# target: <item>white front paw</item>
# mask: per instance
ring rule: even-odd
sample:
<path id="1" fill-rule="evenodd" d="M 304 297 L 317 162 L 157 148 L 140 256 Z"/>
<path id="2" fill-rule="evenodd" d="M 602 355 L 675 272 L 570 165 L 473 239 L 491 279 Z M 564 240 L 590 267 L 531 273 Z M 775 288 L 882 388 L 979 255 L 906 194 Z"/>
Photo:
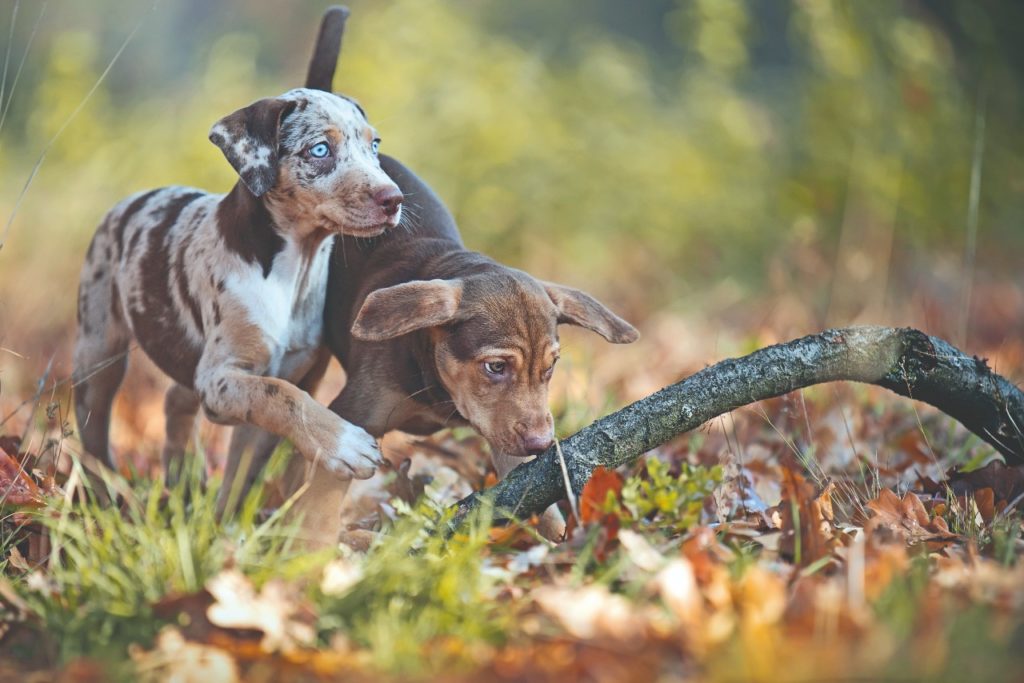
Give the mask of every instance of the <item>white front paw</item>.
<path id="1" fill-rule="evenodd" d="M 373 476 L 377 467 L 384 464 L 379 446 L 375 438 L 361 428 L 350 423 L 343 421 L 338 433 L 335 447 L 329 452 L 322 454 L 321 465 L 333 473 L 343 478 L 367 479 Z"/>

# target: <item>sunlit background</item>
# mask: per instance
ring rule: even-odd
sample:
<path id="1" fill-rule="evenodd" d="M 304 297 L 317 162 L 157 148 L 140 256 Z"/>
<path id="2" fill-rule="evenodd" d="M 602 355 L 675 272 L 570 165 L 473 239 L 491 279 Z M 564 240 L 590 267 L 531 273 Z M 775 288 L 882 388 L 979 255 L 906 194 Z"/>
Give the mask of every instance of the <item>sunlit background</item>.
<path id="1" fill-rule="evenodd" d="M 383 137 L 383 150 L 410 165 L 435 188 L 455 214 L 468 245 L 543 278 L 587 288 L 639 325 L 645 339 L 628 349 L 606 347 L 583 333 L 569 335 L 573 349 L 555 392 L 570 423 L 582 422 L 620 401 L 639 397 L 715 359 L 832 325 L 875 323 L 917 326 L 981 355 L 1018 382 L 1024 377 L 1024 134 L 1024 3 L 970 0 L 867 2 L 814 0 L 486 1 L 354 1 L 335 88 L 359 99 Z M 206 137 L 212 122 L 251 101 L 300 85 L 324 3 L 265 0 L 107 0 L 2 1 L 0 15 L 0 57 L 6 61 L 0 127 L 0 420 L 31 394 L 52 360 L 47 386 L 69 376 L 78 270 L 94 227 L 113 202 L 140 189 L 176 183 L 225 192 L 234 181 L 232 169 Z M 159 380 L 137 362 L 128 394 L 155 407 L 141 423 L 120 428 L 153 438 L 138 449 L 159 449 Z"/>

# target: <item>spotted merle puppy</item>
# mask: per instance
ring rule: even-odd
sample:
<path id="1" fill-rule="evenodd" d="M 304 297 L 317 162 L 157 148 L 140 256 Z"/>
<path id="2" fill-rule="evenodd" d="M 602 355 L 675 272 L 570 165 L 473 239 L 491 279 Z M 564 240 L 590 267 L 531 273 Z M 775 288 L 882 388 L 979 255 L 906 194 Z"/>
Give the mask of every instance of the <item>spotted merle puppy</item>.
<path id="1" fill-rule="evenodd" d="M 108 436 L 111 405 L 126 370 L 128 349 L 132 338 L 174 383 L 165 397 L 168 425 L 164 464 L 176 462 L 186 447 L 200 406 L 213 422 L 224 424 L 248 423 L 290 440 L 304 456 L 340 478 L 368 478 L 381 460 L 377 444 L 369 434 L 317 403 L 307 392 L 327 361 L 322 344 L 324 303 L 330 253 L 336 234 L 371 237 L 399 224 L 403 194 L 379 167 L 377 134 L 358 105 L 340 95 L 299 88 L 276 98 L 262 99 L 217 121 L 209 135 L 241 177 L 227 196 L 183 187 L 161 188 L 129 197 L 109 211 L 93 238 L 81 274 L 78 307 L 78 336 L 75 349 L 76 415 L 85 450 L 111 465 Z"/>

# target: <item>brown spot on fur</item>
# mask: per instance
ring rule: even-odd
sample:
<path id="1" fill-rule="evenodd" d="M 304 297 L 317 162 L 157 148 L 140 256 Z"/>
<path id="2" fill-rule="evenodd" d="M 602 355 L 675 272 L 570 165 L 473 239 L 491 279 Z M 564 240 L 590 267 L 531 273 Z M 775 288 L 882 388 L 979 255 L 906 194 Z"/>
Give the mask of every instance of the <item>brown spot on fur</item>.
<path id="1" fill-rule="evenodd" d="M 174 258 L 174 271 L 179 297 L 189 310 L 196 330 L 201 334 L 204 328 L 199 304 L 192 294 L 188 281 L 188 273 L 186 265 L 186 253 L 190 240 L 191 230 L 186 233 Z M 192 222 L 193 226 L 205 216 L 205 212 L 200 211 Z"/>
<path id="2" fill-rule="evenodd" d="M 128 250 L 133 253 L 137 250 L 139 241 L 140 241 L 142 234 L 142 230 L 140 229 L 134 232 L 129 242 L 128 246 Z"/>
<path id="3" fill-rule="evenodd" d="M 160 223 L 147 231 L 149 235 L 149 249 L 140 262 L 141 270 L 140 286 L 141 298 L 131 306 L 129 313 L 136 338 L 156 365 L 178 383 L 190 388 L 194 387 L 194 372 L 199 360 L 200 348 L 189 341 L 177 318 L 177 312 L 169 295 L 171 263 L 167 251 L 167 235 L 186 207 L 204 195 L 199 192 L 191 192 L 173 197 L 164 208 Z"/>
<path id="4" fill-rule="evenodd" d="M 84 331 L 88 334 L 87 319 L 85 314 L 85 310 L 87 306 L 87 296 L 83 288 L 79 292 L 77 311 L 77 321 L 79 324 L 83 324 Z"/>
<path id="5" fill-rule="evenodd" d="M 240 175 L 242 182 L 255 196 L 261 196 L 274 186 L 277 177 L 279 153 L 279 135 L 281 120 L 296 108 L 295 101 L 267 98 L 258 101 L 221 119 L 210 134 L 209 139 L 220 148 L 230 163 Z M 257 148 L 265 152 L 265 163 L 254 163 L 253 154 Z M 226 131 L 227 137 L 223 135 L 220 130 Z"/>
<path id="6" fill-rule="evenodd" d="M 229 316 L 224 325 L 217 329 L 223 333 L 223 344 L 230 349 L 234 367 L 244 373 L 262 374 L 265 370 L 270 359 L 270 351 L 266 343 L 262 330 L 241 314 Z"/>
<path id="7" fill-rule="evenodd" d="M 111 298 L 110 311 L 113 318 L 118 321 L 122 320 L 122 310 L 119 289 L 115 281 L 111 283 Z"/>
<path id="8" fill-rule="evenodd" d="M 143 209 L 152 197 L 161 190 L 158 189 L 147 192 L 134 200 L 125 208 L 113 230 L 119 258 L 124 255 L 123 243 L 124 233 L 127 225 L 132 218 Z M 138 237 L 138 230 L 129 248 L 133 249 Z"/>
<path id="9" fill-rule="evenodd" d="M 269 276 L 274 258 L 284 247 L 284 240 L 278 233 L 272 218 L 264 205 L 243 184 L 238 183 L 219 205 L 217 211 L 218 228 L 226 247 L 247 262 L 260 264 L 264 277 Z"/>

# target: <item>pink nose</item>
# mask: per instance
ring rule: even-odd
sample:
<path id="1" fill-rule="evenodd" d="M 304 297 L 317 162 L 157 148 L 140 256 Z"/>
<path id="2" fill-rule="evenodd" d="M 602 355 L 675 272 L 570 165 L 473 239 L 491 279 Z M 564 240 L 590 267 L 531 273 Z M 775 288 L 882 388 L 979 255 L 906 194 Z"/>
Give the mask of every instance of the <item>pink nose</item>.
<path id="1" fill-rule="evenodd" d="M 375 204 L 382 209 L 386 216 L 392 216 L 397 213 L 404 199 L 402 192 L 395 186 L 390 186 L 377 189 L 372 194 L 372 198 Z"/>
<path id="2" fill-rule="evenodd" d="M 522 442 L 524 450 L 530 455 L 538 455 L 546 451 L 553 443 L 553 438 L 549 431 L 544 433 L 529 434 L 522 436 Z"/>

